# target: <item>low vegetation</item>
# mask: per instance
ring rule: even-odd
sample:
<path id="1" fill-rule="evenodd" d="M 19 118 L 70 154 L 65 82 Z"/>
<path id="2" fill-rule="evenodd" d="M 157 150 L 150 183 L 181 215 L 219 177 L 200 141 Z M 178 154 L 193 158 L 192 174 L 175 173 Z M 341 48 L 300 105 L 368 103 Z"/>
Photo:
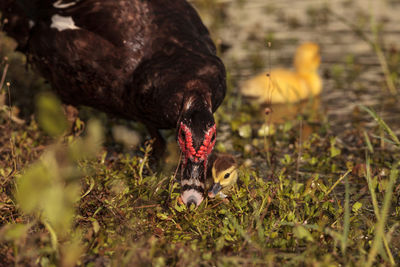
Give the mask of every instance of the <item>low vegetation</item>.
<path id="1" fill-rule="evenodd" d="M 322 111 L 314 109 L 316 98 L 304 103 L 299 112 L 294 105 L 296 115 L 274 124 L 279 107 L 268 108 L 265 114 L 264 107 L 244 105 L 233 89 L 236 81 L 229 80 L 229 91 L 225 102 L 215 115 L 218 123 L 217 151 L 235 154 L 240 164 L 238 185 L 227 199 L 206 199 L 198 208 L 190 210 L 179 203 L 179 184 L 174 170 L 158 167 L 151 160 L 151 141 L 142 142 L 136 147 L 116 144 L 109 129 L 116 124 L 128 125 L 138 132 L 143 133 L 142 126 L 96 114 L 88 109 L 81 109 L 78 118 L 70 115 L 53 94 L 49 93 L 48 86 L 32 72 L 24 70 L 24 56 L 11 52 L 12 42 L 1 36 L 2 59 L 0 87 L 0 227 L 0 266 L 200 266 L 339 266 L 396 265 L 400 263 L 400 186 L 399 181 L 400 141 L 391 124 L 386 122 L 372 107 L 357 105 L 349 116 L 351 126 L 340 132 L 333 128 L 333 123 Z M 356 81 L 360 70 L 350 58 L 344 66 L 332 66 L 331 71 L 336 88 Z M 398 86 L 396 78 L 390 83 L 390 70 L 399 65 L 394 53 L 387 61 L 388 72 L 384 75 L 382 84 Z M 167 130 L 165 134 L 170 143 L 175 143 L 175 135 Z M 34 100 L 21 89 L 39 92 Z M 397 94 L 392 87 L 387 93 L 388 99 Z M 177 146 L 170 146 L 169 154 L 177 153 Z M 25 103 L 35 103 L 35 109 Z M 383 53 L 380 47 L 375 47 L 379 53 Z M 178 158 L 173 161 L 176 168 Z"/>
<path id="2" fill-rule="evenodd" d="M 1 215 L 0 254 L 5 265 L 53 265 L 72 266 L 76 264 L 94 266 L 127 264 L 142 265 L 153 264 L 158 266 L 171 265 L 272 265 L 276 263 L 338 265 L 370 265 L 377 262 L 389 264 L 399 260 L 399 237 L 398 222 L 400 210 L 397 203 L 399 195 L 398 176 L 399 142 L 388 126 L 370 109 L 361 107 L 379 122 L 375 130 L 361 130 L 350 133 L 354 147 L 343 146 L 342 142 L 329 131 L 329 123 L 313 125 L 314 133 L 300 140 L 301 130 L 299 121 L 310 122 L 304 118 L 279 125 L 267 136 L 257 135 L 257 122 L 251 124 L 249 137 L 240 137 L 242 122 L 232 120 L 235 115 L 224 106 L 218 114 L 219 124 L 237 130 L 230 133 L 233 151 L 242 151 L 239 184 L 227 200 L 208 200 L 195 210 L 189 210 L 178 202 L 179 186 L 172 172 L 158 173 L 149 163 L 150 144 L 144 144 L 141 149 L 116 153 L 102 145 L 103 131 L 98 120 L 83 124 L 79 119 L 69 128 L 56 97 L 48 94 L 39 96 L 37 115 L 28 122 L 16 123 L 12 120 L 10 107 L 3 104 L 1 113 L 2 143 L 0 206 Z M 219 150 L 227 149 L 224 142 L 220 140 Z M 268 151 L 270 163 L 265 160 Z"/>

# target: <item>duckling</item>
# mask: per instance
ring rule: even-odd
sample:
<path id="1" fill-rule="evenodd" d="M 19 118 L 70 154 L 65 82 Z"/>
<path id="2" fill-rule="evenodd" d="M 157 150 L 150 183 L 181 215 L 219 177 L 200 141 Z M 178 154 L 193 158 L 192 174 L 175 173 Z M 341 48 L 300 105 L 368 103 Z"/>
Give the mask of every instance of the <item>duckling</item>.
<path id="1" fill-rule="evenodd" d="M 236 184 L 238 177 L 237 163 L 235 158 L 231 155 L 227 154 L 218 154 L 215 159 L 213 163 L 211 173 L 212 171 L 212 185 L 209 190 L 208 195 L 211 198 L 218 196 L 222 198 L 227 198 L 226 192 L 227 194 L 231 188 Z"/>
<path id="2" fill-rule="evenodd" d="M 273 104 L 284 103 L 295 103 L 313 96 L 320 94 L 322 87 L 322 80 L 318 73 L 318 69 L 321 60 L 319 52 L 319 47 L 316 43 L 308 42 L 299 46 L 295 55 L 294 62 L 294 71 L 283 69 L 274 69 L 269 72 L 264 72 L 245 82 L 241 88 L 241 93 L 246 96 L 255 98 L 258 103 L 269 103 Z"/>

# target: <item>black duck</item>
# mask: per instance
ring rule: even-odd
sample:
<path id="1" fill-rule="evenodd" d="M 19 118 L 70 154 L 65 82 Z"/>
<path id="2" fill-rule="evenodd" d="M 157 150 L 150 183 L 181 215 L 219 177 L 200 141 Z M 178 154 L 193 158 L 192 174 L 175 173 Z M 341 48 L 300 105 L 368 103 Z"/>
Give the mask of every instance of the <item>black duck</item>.
<path id="1" fill-rule="evenodd" d="M 177 139 L 183 154 L 182 169 L 182 199 L 185 204 L 200 204 L 204 197 L 204 187 L 208 156 L 211 152 L 215 143 L 216 129 L 213 114 L 224 99 L 226 89 L 224 64 L 216 55 L 216 50 L 208 31 L 192 6 L 184 0 L 15 0 L 2 0 L 0 4 L 4 24 L 4 30 L 18 41 L 18 49 L 26 54 L 29 60 L 51 84 L 64 102 L 73 105 L 87 105 L 120 117 L 144 123 L 155 140 L 154 149 L 156 155 L 161 155 L 166 144 L 158 129 L 176 128 Z"/>

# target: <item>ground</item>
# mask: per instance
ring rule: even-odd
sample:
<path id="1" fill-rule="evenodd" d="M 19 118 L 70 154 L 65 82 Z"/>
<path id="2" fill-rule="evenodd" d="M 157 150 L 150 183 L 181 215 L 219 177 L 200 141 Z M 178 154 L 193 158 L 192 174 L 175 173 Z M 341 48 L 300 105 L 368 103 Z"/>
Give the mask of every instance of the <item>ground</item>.
<path id="1" fill-rule="evenodd" d="M 215 115 L 218 126 L 216 151 L 234 154 L 240 163 L 238 184 L 226 200 L 207 199 L 198 208 L 190 210 L 179 204 L 179 185 L 173 174 L 178 161 L 175 134 L 171 131 L 163 132 L 169 143 L 169 155 L 159 169 L 149 162 L 151 146 L 146 140 L 146 132 L 141 125 L 113 118 L 82 107 L 76 120 L 73 109 L 62 106 L 43 79 L 31 70 L 26 71 L 24 55 L 12 52 L 13 42 L 1 34 L 0 43 L 2 60 L 0 72 L 6 76 L 0 82 L 0 266 L 20 265 L 63 266 L 149 266 L 187 266 L 251 266 L 302 265 L 327 266 L 348 265 L 353 266 L 394 265 L 400 262 L 399 200 L 400 190 L 398 175 L 400 153 L 398 109 L 400 56 L 399 45 L 393 37 L 399 32 L 397 20 L 399 1 L 371 1 L 373 7 L 367 9 L 358 1 L 338 1 L 321 4 L 311 1 L 282 2 L 271 5 L 262 1 L 198 1 L 193 1 L 220 47 L 231 47 L 221 54 L 228 71 L 228 95 Z M 242 81 L 264 69 L 290 66 L 295 47 L 303 41 L 319 42 L 322 50 L 322 73 L 324 88 L 321 96 L 302 103 L 279 106 L 260 106 L 242 98 L 238 92 Z M 267 42 L 273 43 L 271 48 L 266 47 Z M 273 111 L 265 115 L 265 108 Z"/>

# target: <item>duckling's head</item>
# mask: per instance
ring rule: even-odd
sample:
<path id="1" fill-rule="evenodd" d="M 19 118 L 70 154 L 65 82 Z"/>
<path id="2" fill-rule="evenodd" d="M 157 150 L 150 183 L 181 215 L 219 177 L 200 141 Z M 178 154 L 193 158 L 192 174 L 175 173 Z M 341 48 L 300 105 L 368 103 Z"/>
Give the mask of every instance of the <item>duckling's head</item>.
<path id="1" fill-rule="evenodd" d="M 212 169 L 213 184 L 208 193 L 208 197 L 214 198 L 222 189 L 235 184 L 237 180 L 238 176 L 237 165 L 236 161 L 234 157 L 230 155 L 222 155 L 217 157 L 213 164 Z"/>
<path id="2" fill-rule="evenodd" d="M 303 73 L 316 72 L 320 64 L 321 59 L 320 54 L 320 49 L 318 45 L 314 43 L 310 42 L 308 42 L 299 46 L 297 49 L 294 60 L 294 65 L 297 72 Z"/>

